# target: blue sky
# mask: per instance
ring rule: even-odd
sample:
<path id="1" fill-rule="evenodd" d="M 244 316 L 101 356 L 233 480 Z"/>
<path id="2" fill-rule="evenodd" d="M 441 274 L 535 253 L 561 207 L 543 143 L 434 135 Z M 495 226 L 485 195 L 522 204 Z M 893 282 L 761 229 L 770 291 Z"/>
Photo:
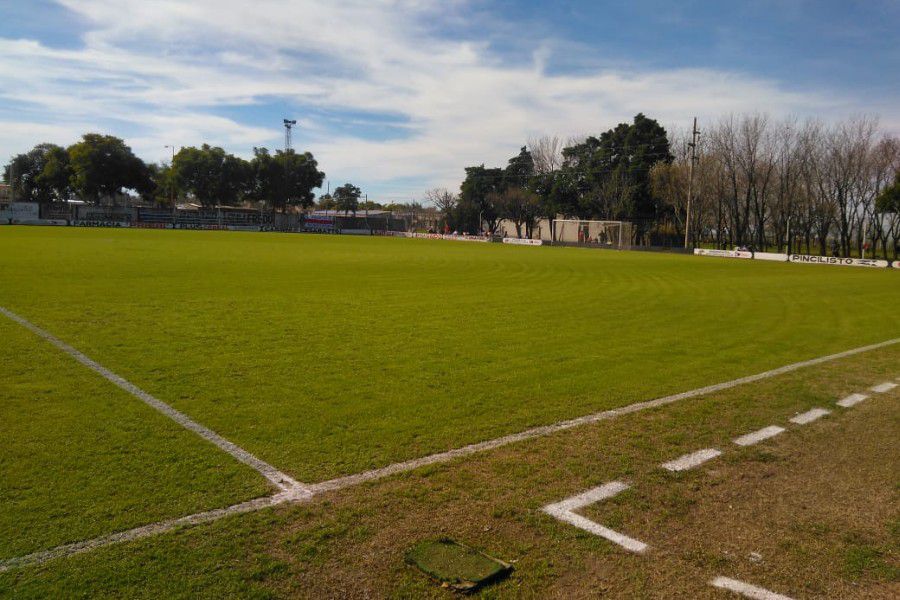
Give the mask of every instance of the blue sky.
<path id="1" fill-rule="evenodd" d="M 862 114 L 880 116 L 883 130 L 900 133 L 900 43 L 900 0 L 837 1 L 761 0 L 741 2 L 669 1 L 399 0 L 293 1 L 0 0 L 0 159 L 44 141 L 69 144 L 87 130 L 121 135 L 146 161 L 166 158 L 165 144 L 192 145 L 208 142 L 247 157 L 255 146 L 280 147 L 282 117 L 298 118 L 294 147 L 314 152 L 333 186 L 351 180 L 378 200 L 412 200 L 433 186 L 457 187 L 465 165 L 483 163 L 501 165 L 532 137 L 549 134 L 567 137 L 601 132 L 641 111 L 672 127 L 684 127 L 695 114 L 707 123 L 730 113 L 757 112 L 834 120 Z"/>

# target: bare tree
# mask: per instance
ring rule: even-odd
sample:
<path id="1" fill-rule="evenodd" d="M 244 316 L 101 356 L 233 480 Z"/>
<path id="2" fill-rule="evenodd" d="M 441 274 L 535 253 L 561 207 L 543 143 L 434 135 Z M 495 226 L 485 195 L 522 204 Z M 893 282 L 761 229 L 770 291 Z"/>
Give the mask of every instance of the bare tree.
<path id="1" fill-rule="evenodd" d="M 887 188 L 895 182 L 900 182 L 900 138 L 886 134 L 877 144 L 873 150 L 871 163 L 872 171 L 873 189 L 876 199 Z M 872 247 L 877 251 L 879 244 L 882 249 L 882 254 L 885 259 L 897 259 L 897 246 L 900 241 L 900 211 L 898 207 L 887 204 L 880 206 L 873 200 L 870 224 Z"/>
<path id="2" fill-rule="evenodd" d="M 434 205 L 442 216 L 447 220 L 451 219 L 452 211 L 457 207 L 458 197 L 444 188 L 434 188 L 425 192 L 424 196 L 426 201 Z"/>
<path id="3" fill-rule="evenodd" d="M 535 172 L 541 174 L 546 174 L 551 173 L 559 169 L 562 164 L 562 145 L 559 136 L 544 135 L 544 136 L 529 139 L 527 146 L 531 153 L 534 163 Z"/>

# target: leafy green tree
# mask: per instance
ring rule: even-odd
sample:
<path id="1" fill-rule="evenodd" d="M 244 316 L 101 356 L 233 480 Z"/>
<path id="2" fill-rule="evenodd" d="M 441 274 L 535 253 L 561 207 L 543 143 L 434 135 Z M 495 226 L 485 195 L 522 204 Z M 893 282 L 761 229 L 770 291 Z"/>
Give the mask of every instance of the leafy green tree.
<path id="1" fill-rule="evenodd" d="M 332 210 L 336 208 L 336 204 L 331 194 L 323 194 L 319 199 L 317 206 L 319 209 L 326 210 Z"/>
<path id="2" fill-rule="evenodd" d="M 876 199 L 876 210 L 881 213 L 889 213 L 900 214 L 900 171 L 895 175 L 895 182 L 891 185 L 884 188 Z"/>
<path id="3" fill-rule="evenodd" d="M 175 170 L 172 165 L 164 163 L 148 165 L 152 186 L 145 198 L 159 205 L 171 206 L 177 202 L 179 187 Z"/>
<path id="4" fill-rule="evenodd" d="M 83 136 L 81 141 L 71 146 L 67 150 L 71 167 L 71 184 L 76 193 L 86 200 L 96 202 L 105 197 L 113 198 L 125 189 L 145 191 L 151 186 L 150 174 L 147 167 L 120 138 L 94 133 L 88 133 Z"/>
<path id="5" fill-rule="evenodd" d="M 638 113 L 631 123 L 622 123 L 596 137 L 588 137 L 585 141 L 563 149 L 563 165 L 554 187 L 556 202 L 563 206 L 570 206 L 582 218 L 625 219 L 635 221 L 634 233 L 636 238 L 643 237 L 649 223 L 657 217 L 658 209 L 650 183 L 650 171 L 657 162 L 671 162 L 673 158 L 665 129 L 654 120 Z"/>
<path id="6" fill-rule="evenodd" d="M 51 144 L 45 155 L 45 162 L 41 172 L 36 179 L 39 188 L 47 191 L 52 201 L 67 201 L 72 195 L 71 179 L 72 171 L 68 153 L 64 148 Z"/>
<path id="7" fill-rule="evenodd" d="M 297 153 L 293 150 L 277 150 L 273 156 L 266 148 L 254 148 L 254 157 L 251 162 L 253 177 L 253 195 L 261 201 L 269 203 L 274 210 L 285 211 L 288 206 L 311 207 L 315 202 L 314 189 L 321 187 L 325 177 L 324 173 L 318 170 L 318 163 L 310 152 Z"/>
<path id="8" fill-rule="evenodd" d="M 359 207 L 359 199 L 361 195 L 361 189 L 349 183 L 347 183 L 335 189 L 333 196 L 338 210 L 344 211 L 345 215 L 351 212 L 355 215 Z"/>
<path id="9" fill-rule="evenodd" d="M 3 179 L 13 187 L 17 200 L 39 202 L 66 201 L 71 195 L 70 179 L 71 173 L 68 154 L 64 148 L 53 144 L 45 143 L 36 146 L 27 153 L 17 155 L 4 167 Z"/>
<path id="10" fill-rule="evenodd" d="M 182 148 L 175 156 L 172 165 L 174 181 L 180 190 L 190 194 L 204 206 L 227 205 L 237 204 L 249 190 L 252 182 L 252 169 L 247 161 L 226 152 L 221 147 L 214 147 L 204 144 L 201 148 L 191 147 Z"/>
<path id="11" fill-rule="evenodd" d="M 516 229 L 517 237 L 521 238 L 523 224 L 525 228 L 525 236 L 530 238 L 535 224 L 541 212 L 541 206 L 540 197 L 532 191 L 519 187 L 510 187 L 500 194 L 496 201 L 503 217 L 512 221 Z"/>
<path id="12" fill-rule="evenodd" d="M 504 172 L 501 168 L 487 168 L 481 165 L 465 168 L 466 177 L 461 185 L 459 196 L 454 213 L 453 227 L 458 230 L 475 233 L 480 229 L 482 222 L 487 224 L 489 232 L 495 231 L 500 219 L 500 212 L 496 204 L 496 200 L 505 189 Z"/>
<path id="13" fill-rule="evenodd" d="M 358 208 L 361 210 L 379 210 L 383 209 L 383 205 L 377 202 L 368 200 L 360 203 Z"/>
<path id="14" fill-rule="evenodd" d="M 531 180 L 535 173 L 535 164 L 531 153 L 527 148 L 523 146 L 518 155 L 510 159 L 504 173 L 504 185 L 508 188 L 527 188 Z"/>

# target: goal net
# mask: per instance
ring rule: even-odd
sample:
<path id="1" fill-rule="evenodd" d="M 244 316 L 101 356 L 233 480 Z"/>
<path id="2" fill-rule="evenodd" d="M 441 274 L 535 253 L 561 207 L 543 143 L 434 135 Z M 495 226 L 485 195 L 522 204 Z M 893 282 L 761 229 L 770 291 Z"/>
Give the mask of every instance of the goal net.
<path id="1" fill-rule="evenodd" d="M 554 219 L 553 224 L 554 237 L 557 242 L 591 245 L 597 245 L 603 247 L 620 248 L 625 246 L 629 240 L 630 232 L 626 231 L 627 223 L 620 221 L 583 220 L 573 219 Z"/>

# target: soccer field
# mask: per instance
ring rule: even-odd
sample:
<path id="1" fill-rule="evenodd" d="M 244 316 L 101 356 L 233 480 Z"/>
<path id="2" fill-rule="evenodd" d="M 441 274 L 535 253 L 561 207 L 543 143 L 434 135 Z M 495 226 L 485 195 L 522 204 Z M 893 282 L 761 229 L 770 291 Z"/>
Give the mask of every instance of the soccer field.
<path id="1" fill-rule="evenodd" d="M 100 229 L 0 227 L 0 305 L 297 481 L 313 484 L 576 417 L 697 388 L 900 337 L 900 276 L 893 270 L 843 268 L 627 252 L 365 237 Z M 0 451 L 0 560 L 163 520 L 249 501 L 271 489 L 261 476 L 90 371 L 68 354 L 1 315 L 0 433 L 7 442 Z M 891 365 L 891 349 L 872 351 Z"/>
<path id="2" fill-rule="evenodd" d="M 314 482 L 637 401 L 652 398 L 899 336 L 900 277 L 892 271 L 719 260 L 682 256 L 371 238 L 194 232 L 5 228 L 0 233 L 0 304 L 45 329 L 118 374 L 301 481 Z M 72 359 L 58 352 L 52 359 L 66 364 Z"/>

